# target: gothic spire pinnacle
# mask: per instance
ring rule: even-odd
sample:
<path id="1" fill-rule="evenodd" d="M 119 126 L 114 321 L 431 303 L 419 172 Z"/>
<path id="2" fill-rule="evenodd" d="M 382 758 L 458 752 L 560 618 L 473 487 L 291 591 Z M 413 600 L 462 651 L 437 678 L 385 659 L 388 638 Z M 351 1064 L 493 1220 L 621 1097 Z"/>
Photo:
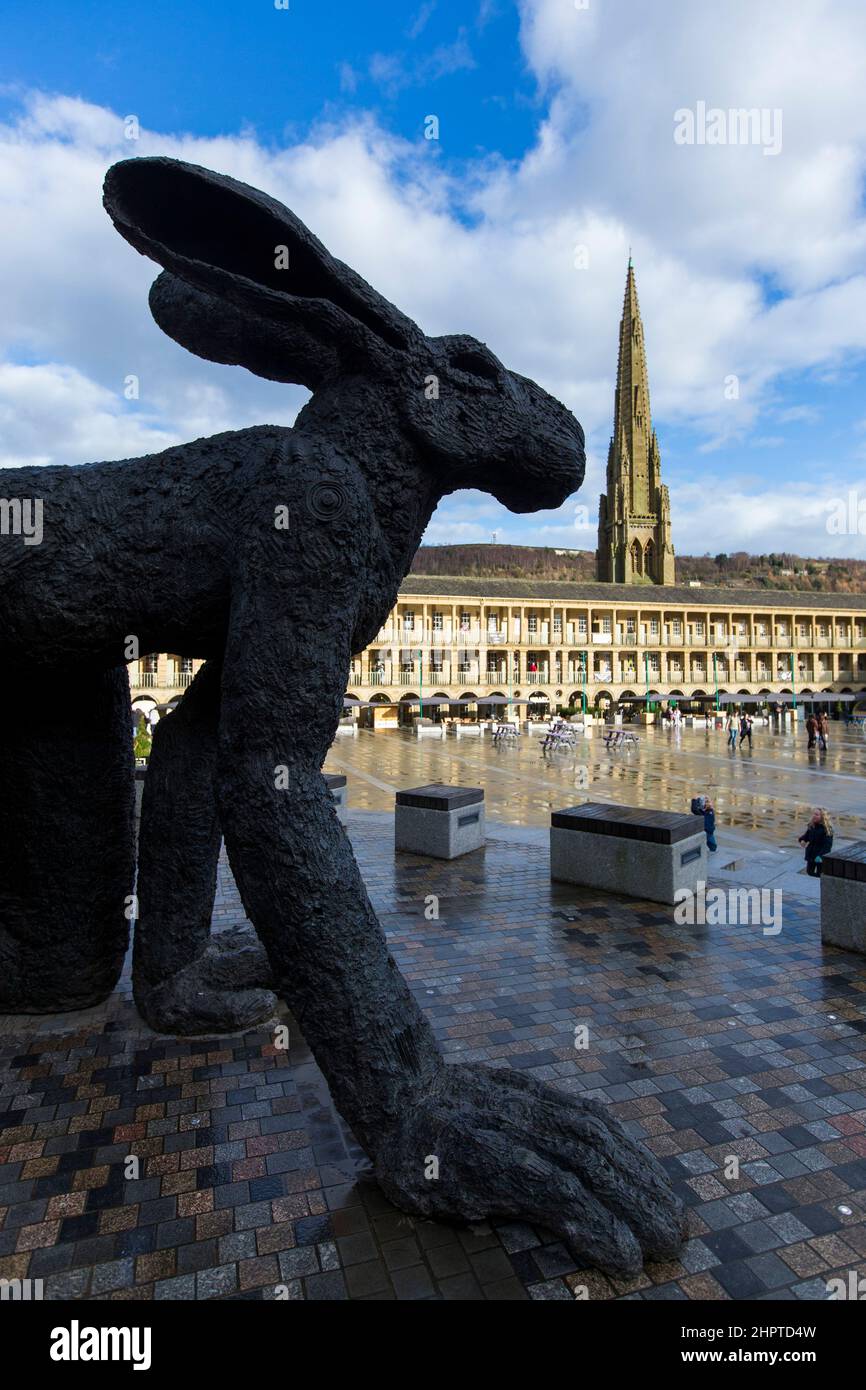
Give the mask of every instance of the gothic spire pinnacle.
<path id="1" fill-rule="evenodd" d="M 620 582 L 673 582 L 673 551 L 661 493 L 660 455 L 651 417 L 646 352 L 632 255 L 630 248 L 620 329 L 613 431 L 608 466 L 608 492 L 605 513 L 605 537 L 599 536 L 599 578 L 616 579 Z M 621 503 L 618 516 L 615 503 L 620 497 L 625 503 L 625 512 Z"/>

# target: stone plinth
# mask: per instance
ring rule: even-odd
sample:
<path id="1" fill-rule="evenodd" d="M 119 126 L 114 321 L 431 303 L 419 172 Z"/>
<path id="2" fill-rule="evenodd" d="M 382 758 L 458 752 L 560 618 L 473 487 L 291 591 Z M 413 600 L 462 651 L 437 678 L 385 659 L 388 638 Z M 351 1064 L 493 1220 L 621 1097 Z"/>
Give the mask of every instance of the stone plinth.
<path id="1" fill-rule="evenodd" d="M 484 789 L 432 784 L 397 793 L 395 811 L 395 849 L 437 858 L 450 860 L 482 847 L 485 841 Z"/>
<path id="2" fill-rule="evenodd" d="M 147 774 L 147 761 L 137 761 L 135 768 L 134 813 L 134 836 L 136 849 L 138 845 L 144 784 Z"/>
<path id="3" fill-rule="evenodd" d="M 821 936 L 823 943 L 866 955 L 866 841 L 861 841 L 823 858 L 820 886 Z"/>
<path id="4" fill-rule="evenodd" d="M 693 815 L 622 807 L 603 803 L 590 803 L 552 813 L 550 835 L 551 879 L 673 905 L 678 889 L 696 890 L 699 880 L 706 881 L 707 863 L 706 837 L 701 823 Z"/>
<path id="5" fill-rule="evenodd" d="M 345 824 L 348 805 L 347 776 L 338 774 L 323 774 L 337 809 L 338 819 Z"/>

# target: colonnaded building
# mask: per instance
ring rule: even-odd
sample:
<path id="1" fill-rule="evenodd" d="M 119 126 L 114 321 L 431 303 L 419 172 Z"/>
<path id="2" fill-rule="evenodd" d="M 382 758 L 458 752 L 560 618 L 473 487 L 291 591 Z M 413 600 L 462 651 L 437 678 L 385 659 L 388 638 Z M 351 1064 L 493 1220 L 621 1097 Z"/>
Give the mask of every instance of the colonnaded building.
<path id="1" fill-rule="evenodd" d="M 486 714 L 514 700 L 542 713 L 560 706 L 579 708 L 644 707 L 675 700 L 681 708 L 706 709 L 725 696 L 797 703 L 866 703 L 866 595 L 811 594 L 675 586 L 668 489 L 661 482 L 660 450 L 651 419 L 645 343 L 633 267 L 630 258 L 620 330 L 613 433 L 608 456 L 606 490 L 600 499 L 596 583 L 408 576 L 401 587 L 398 602 L 374 642 L 352 662 L 347 689 L 348 706 L 363 724 L 390 725 L 407 722 L 420 711 L 439 718 L 454 700 L 457 712 Z M 201 662 L 155 653 L 130 664 L 130 679 L 136 708 L 162 711 L 177 701 Z"/>

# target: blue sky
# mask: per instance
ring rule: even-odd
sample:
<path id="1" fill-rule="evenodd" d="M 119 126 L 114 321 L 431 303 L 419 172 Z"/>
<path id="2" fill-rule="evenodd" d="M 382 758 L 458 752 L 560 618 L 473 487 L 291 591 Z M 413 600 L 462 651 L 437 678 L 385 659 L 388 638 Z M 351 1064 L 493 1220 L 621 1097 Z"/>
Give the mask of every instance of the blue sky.
<path id="1" fill-rule="evenodd" d="M 585 489 L 560 511 L 517 518 L 478 493 L 444 500 L 427 535 L 434 541 L 490 539 L 591 549 L 612 412 L 617 330 L 628 249 L 633 245 L 648 346 L 653 412 L 672 500 L 675 545 L 683 553 L 741 549 L 866 555 L 866 536 L 828 536 L 826 509 L 851 488 L 866 497 L 866 108 L 861 98 L 866 49 L 866 6 L 833 0 L 792 17 L 783 0 L 732 0 L 723 10 L 670 0 L 663 11 L 627 0 L 519 0 L 431 0 L 417 4 L 292 1 L 286 12 L 263 0 L 158 0 L 132 7 L 96 0 L 80 7 L 48 0 L 4 16 L 0 86 L 0 201 L 5 223 L 0 289 L 9 308 L 0 327 L 0 463 L 67 462 L 150 451 L 185 438 L 267 419 L 290 423 L 305 393 L 195 360 L 161 337 L 146 312 L 149 271 L 115 235 L 98 205 L 101 175 L 120 156 L 167 152 L 231 172 L 280 196 L 339 254 L 431 332 L 470 331 L 570 405 L 588 430 L 589 468 Z M 779 111 L 784 137 L 776 155 L 752 145 L 678 146 L 672 135 L 676 110 L 698 103 Z M 135 114 L 142 137 L 131 147 L 121 121 Z M 138 399 L 126 400 L 121 384 L 132 373 L 142 383 Z M 424 140 L 425 117 L 439 120 L 439 140 Z"/>
<path id="2" fill-rule="evenodd" d="M 4 72 L 7 83 L 78 95 L 111 109 L 135 111 L 159 129 L 213 135 L 251 128 L 269 146 L 304 137 L 322 119 L 338 120 L 359 109 L 376 111 L 390 129 L 410 140 L 422 133 L 424 97 L 429 97 L 448 132 L 448 154 L 459 159 L 485 154 L 517 158 L 532 144 L 541 109 L 535 82 L 519 52 L 517 8 L 505 1 L 429 0 L 416 6 L 391 0 L 346 4 L 291 0 L 289 11 L 277 12 L 264 0 L 155 0 L 133 7 L 102 0 L 71 6 L 61 0 L 49 0 L 35 7 L 21 7 L 4 25 Z"/>

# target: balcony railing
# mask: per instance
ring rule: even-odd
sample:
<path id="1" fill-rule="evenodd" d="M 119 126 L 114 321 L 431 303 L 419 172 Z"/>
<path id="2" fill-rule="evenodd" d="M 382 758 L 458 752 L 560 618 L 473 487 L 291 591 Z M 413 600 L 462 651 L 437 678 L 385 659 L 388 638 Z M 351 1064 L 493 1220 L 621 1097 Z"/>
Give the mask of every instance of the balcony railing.
<path id="1" fill-rule="evenodd" d="M 157 673 L 154 671 L 141 671 L 137 684 L 142 688 L 155 688 L 157 684 Z"/>

